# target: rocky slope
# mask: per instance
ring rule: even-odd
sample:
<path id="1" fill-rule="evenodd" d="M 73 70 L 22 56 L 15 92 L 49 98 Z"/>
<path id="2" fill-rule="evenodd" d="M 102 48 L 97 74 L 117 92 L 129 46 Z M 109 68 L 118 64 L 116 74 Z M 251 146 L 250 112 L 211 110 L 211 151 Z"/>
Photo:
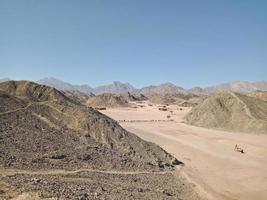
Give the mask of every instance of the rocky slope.
<path id="1" fill-rule="evenodd" d="M 212 96 L 208 98 L 202 103 L 194 108 L 187 114 L 185 118 L 187 123 L 193 125 L 206 127 L 211 128 L 217 128 L 229 130 L 234 131 L 249 132 L 256 133 L 267 133 L 267 102 L 262 100 L 237 93 L 229 92 L 222 92 Z"/>
<path id="2" fill-rule="evenodd" d="M 187 92 L 184 88 L 177 86 L 171 83 L 166 83 L 156 86 L 149 86 L 142 88 L 137 92 L 140 93 L 141 93 L 145 95 L 145 96 L 149 96 L 153 94 L 186 94 Z"/>
<path id="3" fill-rule="evenodd" d="M 113 84 L 105 85 L 94 88 L 94 93 L 97 94 L 109 93 L 116 94 L 120 94 L 130 92 L 135 92 L 136 89 L 131 85 L 128 83 L 122 83 L 118 81 L 114 81 L 116 82 L 111 83 Z"/>
<path id="4" fill-rule="evenodd" d="M 38 80 L 37 83 L 52 87 L 56 88 L 57 90 L 64 91 L 78 91 L 87 94 L 93 93 L 94 91 L 94 89 L 87 85 L 86 84 L 82 85 L 73 85 L 67 82 L 51 77 L 50 78 L 46 78 Z"/>
<path id="5" fill-rule="evenodd" d="M 164 94 L 151 94 L 149 97 L 149 101 L 153 103 L 162 104 L 177 104 L 177 105 L 185 101 L 187 101 L 193 98 L 199 98 L 199 96 L 192 94 L 178 94 L 166 93 Z"/>
<path id="6" fill-rule="evenodd" d="M 192 186 L 178 173 L 174 170 L 174 166 L 182 163 L 153 143 L 146 142 L 135 135 L 126 131 L 115 121 L 91 108 L 89 108 L 78 101 L 53 88 L 26 81 L 10 81 L 0 84 L 0 168 L 1 172 L 0 181 L 0 199 L 27 199 L 31 200 L 58 199 L 173 199 L 187 199 L 196 200 L 200 198 Z"/>
<path id="7" fill-rule="evenodd" d="M 88 100 L 93 97 L 94 97 L 96 96 L 92 93 L 84 93 L 77 90 L 70 91 L 66 90 L 68 91 L 63 91 L 64 95 L 75 101 L 77 101 L 84 105 L 86 105 Z"/>
<path id="8" fill-rule="evenodd" d="M 122 94 L 119 95 L 129 102 L 130 101 L 145 101 L 149 99 L 144 95 L 142 94 L 133 94 L 129 92 Z"/>
<path id="9" fill-rule="evenodd" d="M 174 158 L 157 146 L 144 141 L 120 127 L 117 122 L 94 110 L 86 107 L 79 103 L 67 97 L 62 93 L 53 88 L 25 81 L 11 81 L 0 84 L 1 98 L 1 106 L 0 110 L 5 111 L 0 114 L 1 142 L 0 151 L 2 155 L 0 158 L 1 167 L 31 168 L 71 168 L 75 166 L 82 166 L 87 168 L 110 169 L 114 168 L 123 170 L 130 169 L 135 170 L 139 169 L 147 170 L 151 169 L 158 170 L 161 168 L 170 168 L 173 164 Z"/>
<path id="10" fill-rule="evenodd" d="M 188 90 L 187 89 L 188 93 L 198 95 L 208 95 L 209 92 L 207 90 L 200 87 L 194 87 L 192 88 Z"/>
<path id="11" fill-rule="evenodd" d="M 123 107 L 128 105 L 128 104 L 127 100 L 123 97 L 119 95 L 112 94 L 106 93 L 108 94 L 102 94 L 94 96 L 88 99 L 88 102 L 87 100 L 86 105 L 93 107 Z"/>
<path id="12" fill-rule="evenodd" d="M 218 85 L 210 87 L 204 88 L 205 95 L 206 94 L 213 94 L 217 92 L 224 91 L 228 91 L 242 93 L 248 93 L 253 92 L 257 90 L 260 90 L 267 91 L 267 82 L 265 81 L 257 82 L 239 81 L 234 81 L 236 82 L 232 82 Z"/>
<path id="13" fill-rule="evenodd" d="M 254 91 L 256 92 L 249 93 L 248 96 L 254 97 L 262 100 L 267 101 L 267 91 Z"/>

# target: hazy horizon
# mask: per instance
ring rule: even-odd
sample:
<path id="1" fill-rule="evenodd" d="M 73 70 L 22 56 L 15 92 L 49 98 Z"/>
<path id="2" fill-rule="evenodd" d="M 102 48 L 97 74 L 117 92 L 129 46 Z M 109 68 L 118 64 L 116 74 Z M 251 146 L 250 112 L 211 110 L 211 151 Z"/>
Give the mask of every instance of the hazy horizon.
<path id="1" fill-rule="evenodd" d="M 185 1 L 171 1 L 167 3 L 160 1 L 136 1 L 132 2 L 120 1 L 39 1 L 8 1 L 2 0 L 0 4 L 0 21 L 1 25 L 0 50 L 0 71 L 1 77 L 10 77 L 16 79 L 36 80 L 46 77 L 54 77 L 75 84 L 87 84 L 93 87 L 108 84 L 114 81 L 128 82 L 138 88 L 148 85 L 156 85 L 166 82 L 171 82 L 182 87 L 189 88 L 196 86 L 205 87 L 238 80 L 243 80 L 252 82 L 266 79 L 267 75 L 267 1 L 261 1 Z"/>
<path id="2" fill-rule="evenodd" d="M 206 86 L 196 85 L 192 87 L 188 88 L 183 86 L 184 85 L 178 85 L 174 83 L 169 81 L 160 83 L 158 84 L 152 84 L 144 85 L 140 87 L 137 87 L 133 84 L 129 82 L 125 82 L 118 80 L 114 80 L 110 82 L 105 83 L 100 85 L 96 85 L 92 84 L 92 85 L 88 83 L 82 83 L 78 84 L 71 82 L 66 81 L 58 78 L 56 77 L 44 77 L 40 79 L 33 79 L 35 80 L 29 79 L 14 79 L 10 77 L 0 77 L 0 81 L 2 79 L 8 79 L 18 81 L 22 80 L 26 80 L 36 82 L 46 78 L 52 78 L 57 80 L 60 81 L 71 84 L 72 85 L 87 85 L 93 88 L 95 88 L 101 86 L 109 85 L 114 83 L 115 82 L 119 82 L 123 84 L 129 84 L 135 88 L 136 89 L 140 89 L 149 86 L 157 86 L 163 84 L 170 83 L 188 90 L 189 89 L 193 89 L 191 88 L 198 87 L 205 88 L 217 86 L 223 84 L 225 84 L 237 82 L 248 82 L 252 83 L 257 82 L 267 82 L 267 80 L 248 81 L 246 80 L 237 80 L 229 82 L 227 82 L 215 83 L 214 85 L 210 85 Z"/>

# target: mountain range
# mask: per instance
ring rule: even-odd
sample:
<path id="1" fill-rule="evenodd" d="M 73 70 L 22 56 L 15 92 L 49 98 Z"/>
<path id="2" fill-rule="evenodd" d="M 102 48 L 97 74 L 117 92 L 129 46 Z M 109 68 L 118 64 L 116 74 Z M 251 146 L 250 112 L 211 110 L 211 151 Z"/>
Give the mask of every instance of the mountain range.
<path id="1" fill-rule="evenodd" d="M 88 85 L 84 84 L 85 85 L 73 85 L 67 82 L 51 77 L 50 78 L 46 78 L 38 80 L 37 83 L 45 85 L 56 88 L 57 89 L 63 91 L 76 91 L 76 90 L 87 94 L 90 93 L 94 93 L 94 89 Z"/>
<path id="2" fill-rule="evenodd" d="M 176 85 L 172 83 L 165 83 L 158 85 L 152 85 L 148 86 L 138 89 L 133 86 L 129 83 L 124 83 L 116 81 L 111 84 L 99 86 L 94 88 L 86 84 L 80 85 L 74 85 L 64 81 L 51 77 L 50 78 L 46 78 L 36 81 L 37 83 L 53 87 L 59 90 L 64 91 L 77 91 L 82 92 L 88 94 L 101 94 L 105 93 L 122 94 L 129 92 L 133 94 L 143 94 L 147 96 L 155 94 L 188 94 L 205 95 L 209 95 L 218 92 L 223 91 L 227 91 L 243 93 L 248 93 L 253 92 L 259 90 L 263 91 L 267 91 L 267 81 L 250 82 L 246 81 L 238 81 L 227 83 L 217 85 L 203 88 L 199 87 L 194 87 L 190 89 L 186 89 L 182 87 Z M 11 80 L 9 78 L 0 79 L 0 82 Z"/>

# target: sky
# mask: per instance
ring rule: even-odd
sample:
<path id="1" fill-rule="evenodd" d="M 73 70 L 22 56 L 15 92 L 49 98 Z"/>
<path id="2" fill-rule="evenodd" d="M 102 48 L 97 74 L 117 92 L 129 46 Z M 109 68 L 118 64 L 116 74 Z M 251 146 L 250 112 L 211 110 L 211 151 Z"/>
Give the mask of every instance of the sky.
<path id="1" fill-rule="evenodd" d="M 92 86 L 107 84 L 115 81 L 128 82 L 137 87 L 166 82 L 170 82 L 188 88 L 195 86 L 207 86 L 237 80 L 257 81 L 267 79 L 267 0 L 166 0 L 61 0 L 0 0 L 0 78 L 7 77 L 18 79 L 36 80 L 46 77 L 53 77 L 76 84 L 88 84 Z"/>

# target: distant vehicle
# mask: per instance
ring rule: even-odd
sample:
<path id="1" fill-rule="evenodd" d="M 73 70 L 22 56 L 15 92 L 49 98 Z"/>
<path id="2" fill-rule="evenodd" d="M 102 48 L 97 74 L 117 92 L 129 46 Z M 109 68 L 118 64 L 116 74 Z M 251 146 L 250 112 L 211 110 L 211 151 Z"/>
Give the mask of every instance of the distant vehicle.
<path id="1" fill-rule="evenodd" d="M 243 154 L 245 153 L 243 149 L 236 144 L 235 147 L 235 149 L 234 150 Z"/>

